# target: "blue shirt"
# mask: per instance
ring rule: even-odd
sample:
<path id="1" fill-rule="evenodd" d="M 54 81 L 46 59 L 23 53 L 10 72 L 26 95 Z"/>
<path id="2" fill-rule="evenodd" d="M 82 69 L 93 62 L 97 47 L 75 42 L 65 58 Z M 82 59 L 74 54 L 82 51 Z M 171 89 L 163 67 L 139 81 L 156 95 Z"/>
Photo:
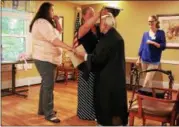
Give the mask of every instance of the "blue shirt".
<path id="1" fill-rule="evenodd" d="M 155 35 L 155 39 L 153 39 L 149 36 L 149 32 L 145 32 L 143 35 L 141 43 L 139 50 L 139 53 L 138 54 L 142 60 L 143 61 L 147 63 L 160 63 L 162 51 L 166 48 L 166 43 L 165 34 L 163 30 L 157 30 Z M 160 43 L 160 48 L 158 48 L 155 46 L 151 44 L 147 44 L 148 39 L 149 40 L 154 41 L 158 43 L 159 45 Z"/>

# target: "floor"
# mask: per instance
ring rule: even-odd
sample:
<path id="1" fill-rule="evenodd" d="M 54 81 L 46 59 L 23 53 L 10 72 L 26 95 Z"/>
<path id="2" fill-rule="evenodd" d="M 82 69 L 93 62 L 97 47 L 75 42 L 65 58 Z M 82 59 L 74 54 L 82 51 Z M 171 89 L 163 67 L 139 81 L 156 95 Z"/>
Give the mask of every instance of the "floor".
<path id="1" fill-rule="evenodd" d="M 77 102 L 77 82 L 73 81 L 69 81 L 67 85 L 63 83 L 57 83 L 55 84 L 54 97 L 55 100 L 54 105 L 54 109 L 58 112 L 57 115 L 61 120 L 61 122 L 57 124 L 55 124 L 45 120 L 43 116 L 41 116 L 37 115 L 37 111 L 39 94 L 40 85 L 36 85 L 32 86 L 29 87 L 28 96 L 29 97 L 25 98 L 17 96 L 10 96 L 2 97 L 2 116 L 1 118 L 2 122 L 2 126 L 29 126 L 27 125 L 36 126 L 47 126 L 51 125 L 56 126 L 66 126 L 64 125 L 73 126 L 77 125 L 92 126 L 96 126 L 96 122 L 92 121 L 81 120 L 76 116 Z M 162 123 L 151 121 L 146 121 L 146 125 L 149 126 L 160 126 L 161 124 Z M 136 118 L 135 121 L 135 125 L 138 126 L 142 125 L 142 121 L 141 120 Z M 132 98 L 131 97 L 131 91 L 128 91 L 128 99 Z"/>

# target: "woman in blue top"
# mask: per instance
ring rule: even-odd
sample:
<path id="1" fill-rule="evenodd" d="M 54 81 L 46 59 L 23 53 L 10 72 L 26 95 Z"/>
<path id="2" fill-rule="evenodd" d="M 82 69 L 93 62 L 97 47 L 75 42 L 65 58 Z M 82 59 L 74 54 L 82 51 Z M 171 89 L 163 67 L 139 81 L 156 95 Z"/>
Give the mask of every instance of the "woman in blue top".
<path id="1" fill-rule="evenodd" d="M 163 30 L 159 30 L 160 27 L 159 24 L 158 18 L 155 16 L 149 16 L 148 21 L 149 26 L 150 30 L 148 32 L 144 32 L 140 47 L 138 55 L 139 55 L 139 57 L 136 63 L 138 66 L 141 62 L 142 66 L 142 70 L 157 69 L 159 66 L 161 58 L 162 52 L 165 49 L 166 45 L 165 34 Z M 152 80 L 155 74 L 155 72 L 150 72 L 146 74 L 146 77 L 145 77 L 143 86 L 146 87 L 152 87 Z"/>

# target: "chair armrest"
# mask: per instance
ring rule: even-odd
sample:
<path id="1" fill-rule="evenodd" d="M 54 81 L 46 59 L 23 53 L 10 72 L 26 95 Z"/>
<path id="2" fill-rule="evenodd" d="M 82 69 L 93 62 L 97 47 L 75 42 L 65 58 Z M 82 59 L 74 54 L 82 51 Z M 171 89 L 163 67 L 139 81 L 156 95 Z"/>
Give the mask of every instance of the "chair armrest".
<path id="1" fill-rule="evenodd" d="M 141 73 L 146 73 L 155 71 L 156 72 L 160 72 L 164 74 L 168 75 L 169 80 L 171 81 L 169 83 L 171 88 L 174 80 L 174 77 L 171 71 L 169 70 L 153 69 L 148 69 L 150 70 L 147 70 L 139 72 L 139 75 L 143 74 Z"/>
<path id="2" fill-rule="evenodd" d="M 170 94 L 170 99 L 172 99 L 173 98 L 172 93 L 176 93 L 176 100 L 178 98 L 179 100 L 179 90 L 177 90 L 166 88 L 160 88 L 154 87 L 152 88 L 153 94 L 155 94 L 155 90 L 162 90 L 166 92 L 169 92 Z"/>
<path id="3" fill-rule="evenodd" d="M 153 90 L 161 90 L 166 91 L 175 92 L 175 93 L 179 92 L 178 90 L 171 89 L 167 88 L 164 88 L 152 87 Z"/>
<path id="4" fill-rule="evenodd" d="M 137 98 L 141 100 L 145 99 L 146 100 L 154 101 L 158 101 L 166 103 L 174 103 L 178 101 L 177 99 L 173 100 L 162 99 L 148 96 L 143 95 L 139 94 L 137 94 Z"/>
<path id="5" fill-rule="evenodd" d="M 153 72 L 154 71 L 163 73 L 167 75 L 172 75 L 172 72 L 169 70 L 165 71 L 167 70 L 155 69 L 150 69 L 146 70 L 139 72 L 142 73 Z"/>

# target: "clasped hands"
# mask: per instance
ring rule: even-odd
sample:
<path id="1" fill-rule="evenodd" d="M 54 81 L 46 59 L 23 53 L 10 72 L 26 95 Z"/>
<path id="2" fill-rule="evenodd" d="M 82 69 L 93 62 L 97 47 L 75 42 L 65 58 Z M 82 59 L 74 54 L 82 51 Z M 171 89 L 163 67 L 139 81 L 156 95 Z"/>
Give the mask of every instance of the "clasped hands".
<path id="1" fill-rule="evenodd" d="M 160 44 L 157 43 L 153 41 L 149 40 L 147 40 L 147 44 L 150 44 L 158 48 L 160 48 Z"/>
<path id="2" fill-rule="evenodd" d="M 147 40 L 147 44 L 152 44 L 153 46 L 155 42 L 150 40 Z"/>
<path id="3" fill-rule="evenodd" d="M 70 52 L 74 53 L 74 55 L 81 59 L 84 59 L 86 52 L 82 51 L 79 51 L 81 50 L 76 47 L 75 46 L 71 47 L 71 48 Z"/>

